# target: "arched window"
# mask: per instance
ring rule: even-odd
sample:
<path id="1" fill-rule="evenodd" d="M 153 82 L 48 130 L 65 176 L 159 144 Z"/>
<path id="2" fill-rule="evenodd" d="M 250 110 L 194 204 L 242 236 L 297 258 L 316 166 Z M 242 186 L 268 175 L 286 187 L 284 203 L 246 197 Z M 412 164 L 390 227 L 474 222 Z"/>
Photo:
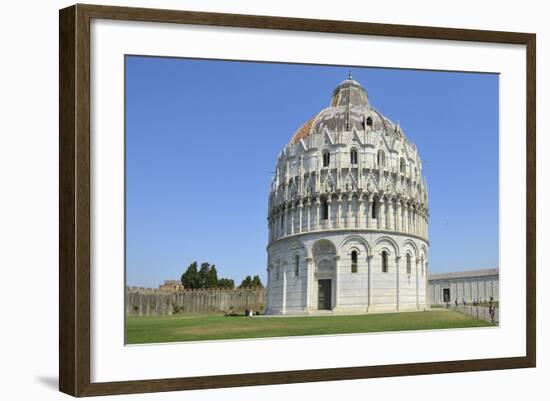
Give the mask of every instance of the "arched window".
<path id="1" fill-rule="evenodd" d="M 368 117 L 366 120 L 366 124 L 368 127 L 372 127 L 373 125 L 373 121 L 371 117 Z"/>
<path id="2" fill-rule="evenodd" d="M 378 167 L 384 167 L 385 165 L 385 154 L 383 150 L 378 150 L 377 157 L 377 163 Z"/>
<path id="3" fill-rule="evenodd" d="M 407 254 L 406 261 L 406 270 L 408 275 L 412 274 L 411 273 L 411 255 L 409 254 Z"/>
<path id="4" fill-rule="evenodd" d="M 400 172 L 403 174 L 405 174 L 406 169 L 405 160 L 403 157 L 401 158 L 400 159 Z"/>
<path id="5" fill-rule="evenodd" d="M 383 273 L 387 273 L 388 271 L 388 255 L 386 251 L 384 250 L 381 255 L 382 263 L 382 271 Z"/>
<path id="6" fill-rule="evenodd" d="M 330 164 L 330 153 L 328 151 L 324 151 L 323 154 L 323 167 L 328 167 Z"/>
<path id="7" fill-rule="evenodd" d="M 357 150 L 355 149 L 351 149 L 350 154 L 350 164 L 353 165 L 357 165 Z"/>
<path id="8" fill-rule="evenodd" d="M 299 275 L 299 255 L 296 255 L 295 258 L 295 277 L 298 277 Z"/>
<path id="9" fill-rule="evenodd" d="M 371 208 L 371 215 L 372 219 L 376 219 L 376 212 L 378 207 L 378 202 L 377 198 L 374 198 L 373 201 Z"/>
<path id="10" fill-rule="evenodd" d="M 351 272 L 353 273 L 357 273 L 357 266 L 358 268 L 357 260 L 357 251 L 353 250 L 351 253 Z"/>
<path id="11" fill-rule="evenodd" d="M 329 216 L 329 208 L 327 199 L 324 199 L 322 202 L 322 218 L 323 220 L 327 220 Z"/>

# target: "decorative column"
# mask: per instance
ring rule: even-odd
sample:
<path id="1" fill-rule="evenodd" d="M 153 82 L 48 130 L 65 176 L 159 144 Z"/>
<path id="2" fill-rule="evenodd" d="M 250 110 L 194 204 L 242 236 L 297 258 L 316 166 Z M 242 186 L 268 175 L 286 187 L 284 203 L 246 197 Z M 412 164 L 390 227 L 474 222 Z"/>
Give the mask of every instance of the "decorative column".
<path id="1" fill-rule="evenodd" d="M 298 206 L 299 214 L 299 218 L 298 233 L 300 233 L 302 232 L 303 224 L 303 212 L 302 214 L 303 208 L 303 203 L 301 199 Z"/>
<path id="2" fill-rule="evenodd" d="M 346 211 L 345 228 L 351 228 L 352 224 L 351 223 L 351 205 L 353 198 L 351 195 L 351 193 L 348 193 L 348 195 L 346 199 Z"/>
<path id="3" fill-rule="evenodd" d="M 388 229 L 390 230 L 394 230 L 395 223 L 394 218 L 395 214 L 394 211 L 394 207 L 393 200 L 390 199 L 388 205 L 389 209 L 388 210 Z"/>
<path id="4" fill-rule="evenodd" d="M 426 213 L 424 212 L 422 212 L 422 237 L 425 238 L 426 238 Z"/>
<path id="5" fill-rule="evenodd" d="M 410 232 L 411 234 L 415 234 L 415 226 L 414 222 L 415 216 L 415 211 L 414 207 L 411 206 L 410 211 L 411 221 L 410 226 Z"/>
<path id="6" fill-rule="evenodd" d="M 306 310 L 312 309 L 311 308 L 311 289 L 313 285 L 312 279 L 313 277 L 313 271 L 312 273 L 313 265 L 312 261 L 313 262 L 312 258 L 308 257 L 307 259 L 306 257 Z"/>
<path id="7" fill-rule="evenodd" d="M 283 213 L 282 220 L 283 222 L 281 226 L 281 237 L 285 235 L 286 235 L 287 225 L 288 227 L 287 220 L 287 208 L 285 204 L 283 207 L 282 215 Z"/>
<path id="8" fill-rule="evenodd" d="M 330 195 L 327 200 L 328 217 L 327 220 L 327 228 L 330 229 L 331 227 L 331 222 L 332 214 L 331 205 L 332 201 Z"/>
<path id="9" fill-rule="evenodd" d="M 307 211 L 306 214 L 307 222 L 306 220 L 307 225 L 306 225 L 308 233 L 310 230 L 311 232 L 311 202 L 309 198 L 308 198 L 306 202 L 306 207 Z"/>
<path id="10" fill-rule="evenodd" d="M 425 229 L 424 236 L 427 240 L 428 236 L 429 233 L 428 232 L 428 219 L 429 219 L 427 211 L 426 210 L 425 217 Z"/>
<path id="11" fill-rule="evenodd" d="M 396 305 L 396 309 L 399 310 L 400 300 L 400 260 L 401 256 L 396 256 Z"/>
<path id="12" fill-rule="evenodd" d="M 417 257 L 416 262 L 415 268 L 416 282 L 416 301 L 417 309 L 419 309 L 419 283 L 418 266 L 420 261 Z"/>
<path id="13" fill-rule="evenodd" d="M 337 199 L 336 218 L 335 224 L 335 228 L 341 228 L 341 215 L 342 207 L 341 209 L 342 199 L 342 195 L 338 195 Z"/>
<path id="14" fill-rule="evenodd" d="M 340 256 L 336 254 L 335 259 L 335 304 L 333 309 L 339 307 L 339 289 L 340 285 L 339 280 L 339 262 Z"/>
<path id="15" fill-rule="evenodd" d="M 315 198 L 315 212 L 316 210 L 315 217 L 315 230 L 318 230 L 319 228 L 319 214 L 321 202 L 319 201 L 319 197 Z"/>
<path id="16" fill-rule="evenodd" d="M 398 224 L 399 217 L 398 214 L 398 205 L 399 203 L 397 198 L 395 199 L 394 210 L 394 231 L 399 231 Z"/>
<path id="17" fill-rule="evenodd" d="M 380 205 L 379 210 L 377 216 L 378 224 L 378 228 L 380 229 L 384 229 L 386 228 L 385 224 L 386 204 L 384 198 L 385 197 L 381 197 L 379 204 Z"/>
<path id="18" fill-rule="evenodd" d="M 358 228 L 360 227 L 361 217 L 363 214 L 363 210 L 364 208 L 362 200 L 358 195 L 356 203 L 356 212 L 355 227 Z"/>
<path id="19" fill-rule="evenodd" d="M 373 255 L 369 255 L 367 256 L 368 276 L 368 294 L 367 292 L 368 298 L 368 310 L 371 308 L 372 304 L 372 263 Z"/>
<path id="20" fill-rule="evenodd" d="M 371 195 L 366 195 L 364 199 L 365 203 L 365 226 L 368 228 L 372 228 L 372 224 L 371 203 Z"/>
<path id="21" fill-rule="evenodd" d="M 410 204 L 407 203 L 405 211 L 405 221 L 406 225 L 405 226 L 405 232 L 409 233 L 411 232 L 410 229 L 411 224 L 410 223 Z"/>
<path id="22" fill-rule="evenodd" d="M 408 207 L 407 203 L 404 203 L 403 206 L 403 232 L 407 233 L 408 231 Z"/>
<path id="23" fill-rule="evenodd" d="M 287 272 L 286 265 L 282 264 L 283 270 L 283 285 L 282 304 L 282 313 L 283 315 L 286 314 L 286 296 L 287 288 L 286 290 L 287 282 L 287 277 L 286 279 Z"/>
<path id="24" fill-rule="evenodd" d="M 414 224 L 414 234 L 417 235 L 418 235 L 418 212 L 417 208 L 414 208 L 413 210 L 414 216 L 414 220 L 413 218 Z"/>
<path id="25" fill-rule="evenodd" d="M 294 217 L 295 219 L 295 208 L 294 203 L 291 203 L 290 206 L 290 235 L 292 235 L 294 234 L 295 226 Z M 287 234 L 288 236 L 288 231 Z"/>
<path id="26" fill-rule="evenodd" d="M 281 209 L 279 213 L 279 217 L 280 221 L 278 222 L 279 224 L 279 238 L 283 237 L 284 236 L 285 222 L 285 215 L 286 215 L 284 206 L 281 206 Z"/>
<path id="27" fill-rule="evenodd" d="M 278 239 L 279 237 L 279 232 L 280 222 L 279 211 L 276 211 L 274 214 L 274 239 Z"/>
<path id="28" fill-rule="evenodd" d="M 358 181 L 358 187 L 361 188 L 362 188 L 362 170 L 363 170 L 362 166 L 362 162 L 363 156 L 362 158 L 363 150 L 364 149 L 361 149 L 357 151 L 357 155 Z"/>
<path id="29" fill-rule="evenodd" d="M 396 231 L 403 231 L 402 228 L 402 217 L 401 200 L 399 199 L 398 198 L 396 206 L 397 210 L 396 215 L 397 213 L 397 224 Z"/>
<path id="30" fill-rule="evenodd" d="M 411 215 L 410 204 L 407 204 L 406 209 L 406 232 L 409 233 L 411 232 Z"/>

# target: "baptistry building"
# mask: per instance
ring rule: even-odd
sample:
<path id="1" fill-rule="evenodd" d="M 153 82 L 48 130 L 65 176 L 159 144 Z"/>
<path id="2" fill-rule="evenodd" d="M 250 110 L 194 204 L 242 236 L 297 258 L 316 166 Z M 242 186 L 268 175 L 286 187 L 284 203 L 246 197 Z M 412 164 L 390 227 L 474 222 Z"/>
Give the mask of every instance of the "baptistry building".
<path id="1" fill-rule="evenodd" d="M 331 103 L 298 129 L 278 156 L 269 195 L 268 210 L 269 241 L 267 270 L 268 276 L 266 314 L 298 314 L 363 313 L 383 311 L 406 311 L 427 309 L 428 246 L 428 189 L 422 170 L 422 161 L 417 148 L 407 137 L 399 125 L 392 122 L 371 105 L 367 92 L 351 75 L 333 90 Z"/>

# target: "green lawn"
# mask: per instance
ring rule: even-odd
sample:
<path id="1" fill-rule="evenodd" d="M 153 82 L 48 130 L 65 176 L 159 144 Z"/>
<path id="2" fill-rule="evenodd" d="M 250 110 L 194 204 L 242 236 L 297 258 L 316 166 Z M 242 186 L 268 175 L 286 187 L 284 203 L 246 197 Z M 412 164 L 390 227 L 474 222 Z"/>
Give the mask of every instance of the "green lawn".
<path id="1" fill-rule="evenodd" d="M 313 335 L 412 330 L 461 328 L 490 326 L 489 323 L 449 310 L 434 310 L 426 312 L 411 312 L 340 316 L 263 317 L 257 316 L 252 318 L 215 315 L 181 315 L 157 317 L 145 317 L 127 316 L 127 344 L 159 343 L 165 342 L 254 338 Z"/>

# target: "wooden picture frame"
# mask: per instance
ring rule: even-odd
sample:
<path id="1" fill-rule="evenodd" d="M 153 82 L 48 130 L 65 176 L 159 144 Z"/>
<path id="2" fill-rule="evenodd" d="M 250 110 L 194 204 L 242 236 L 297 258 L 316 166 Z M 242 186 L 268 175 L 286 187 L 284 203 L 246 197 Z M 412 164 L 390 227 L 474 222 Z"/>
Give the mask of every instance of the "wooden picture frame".
<path id="1" fill-rule="evenodd" d="M 60 236 L 59 241 L 59 318 L 59 391 L 75 396 L 85 396 L 197 389 L 368 378 L 518 368 L 534 367 L 536 362 L 536 129 L 535 56 L 536 40 L 535 34 L 337 21 L 134 8 L 87 5 L 76 5 L 60 10 L 59 21 L 60 32 L 59 119 L 60 128 L 59 211 Z M 90 140 L 90 20 L 101 19 L 198 25 L 366 35 L 524 45 L 526 49 L 527 93 L 526 143 L 527 147 L 526 240 L 526 356 L 407 364 L 272 372 L 111 382 L 92 383 L 90 379 L 91 345 L 90 322 Z"/>

